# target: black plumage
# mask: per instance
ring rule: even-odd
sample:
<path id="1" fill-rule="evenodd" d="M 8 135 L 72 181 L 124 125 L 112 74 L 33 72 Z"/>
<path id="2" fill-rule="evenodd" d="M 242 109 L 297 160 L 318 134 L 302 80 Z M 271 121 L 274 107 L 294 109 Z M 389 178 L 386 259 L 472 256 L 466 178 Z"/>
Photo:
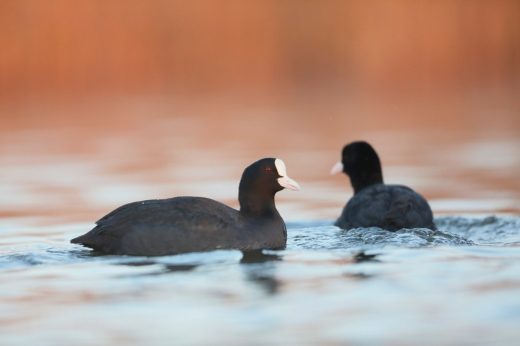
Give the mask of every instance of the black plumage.
<path id="1" fill-rule="evenodd" d="M 348 144 L 344 147 L 342 153 L 342 160 L 333 169 L 333 174 L 341 171 L 349 176 L 355 195 L 348 201 L 335 225 L 344 229 L 349 229 L 361 227 L 379 227 L 387 230 L 394 231 L 406 228 L 423 228 L 436 229 L 433 219 L 433 214 L 429 205 L 425 198 L 407 186 L 397 185 L 388 185 L 384 184 L 381 165 L 378 155 L 368 142 L 359 141 Z"/>
<path id="2" fill-rule="evenodd" d="M 274 199 L 275 193 L 285 188 L 298 189 L 298 184 L 286 176 L 285 166 L 280 159 L 266 158 L 255 162 L 244 170 L 239 187 L 239 196 L 240 210 L 236 210 L 212 199 L 197 197 L 176 197 L 168 199 L 138 201 L 121 206 L 97 221 L 95 227 L 86 234 L 71 240 L 72 243 L 81 244 L 103 253 L 152 256 L 221 249 L 255 250 L 262 249 L 279 249 L 285 247 L 287 238 L 285 224 L 275 206 Z"/>

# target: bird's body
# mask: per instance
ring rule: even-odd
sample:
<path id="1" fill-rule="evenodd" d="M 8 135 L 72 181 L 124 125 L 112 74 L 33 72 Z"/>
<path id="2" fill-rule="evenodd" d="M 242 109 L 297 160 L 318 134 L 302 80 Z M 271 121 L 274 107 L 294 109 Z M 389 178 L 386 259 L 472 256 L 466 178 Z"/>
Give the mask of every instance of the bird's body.
<path id="1" fill-rule="evenodd" d="M 433 214 L 427 201 L 419 194 L 407 186 L 399 185 L 384 185 L 381 164 L 377 154 L 370 144 L 363 142 L 354 142 L 345 146 L 342 152 L 342 160 L 333 167 L 332 173 L 343 172 L 349 176 L 355 195 L 348 201 L 335 225 L 344 229 L 349 229 L 363 227 L 377 227 L 392 231 L 407 228 L 423 228 L 436 229 L 433 219 Z"/>
<path id="2" fill-rule="evenodd" d="M 399 185 L 394 185 L 374 184 L 363 189 L 357 193 L 348 201 L 335 225 L 344 229 L 349 229 L 361 227 L 379 227 L 388 230 L 394 231 L 406 228 L 423 228 L 436 229 L 433 220 L 433 216 L 426 200 L 420 195 L 408 187 Z"/>
<path id="3" fill-rule="evenodd" d="M 97 221 L 96 227 L 86 234 L 73 240 L 74 243 L 79 243 L 105 253 L 135 255 L 161 255 L 218 249 L 234 249 L 247 250 L 284 248 L 286 241 L 286 232 L 283 220 L 276 210 L 269 217 L 257 218 L 244 217 L 239 211 L 213 200 L 200 197 L 176 197 L 162 200 L 150 200 L 130 203 L 120 207 Z"/>
<path id="4" fill-rule="evenodd" d="M 97 221 L 95 227 L 87 233 L 70 241 L 86 246 L 103 253 L 133 255 L 152 256 L 221 249 L 257 250 L 262 249 L 277 249 L 285 247 L 287 237 L 285 224 L 274 205 L 274 194 L 284 188 L 278 183 L 286 180 L 297 185 L 289 186 L 296 189 L 298 185 L 280 172 L 274 175 L 274 159 L 265 159 L 256 162 L 244 171 L 239 190 L 240 210 L 236 210 L 212 199 L 200 197 L 176 197 L 168 199 L 150 200 L 129 203 L 116 209 Z"/>

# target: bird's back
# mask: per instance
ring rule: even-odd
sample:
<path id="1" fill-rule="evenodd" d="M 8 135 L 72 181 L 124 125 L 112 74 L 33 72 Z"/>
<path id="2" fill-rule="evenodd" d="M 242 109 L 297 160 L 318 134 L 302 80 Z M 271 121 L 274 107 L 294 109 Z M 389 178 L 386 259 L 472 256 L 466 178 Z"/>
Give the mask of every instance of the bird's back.
<path id="1" fill-rule="evenodd" d="M 394 185 L 375 184 L 367 187 L 358 192 L 350 199 L 336 223 L 337 226 L 346 229 L 361 227 L 379 227 L 384 229 L 393 231 L 405 228 L 425 228 L 436 229 L 433 220 L 433 214 L 426 200 L 416 192 L 406 186 Z"/>
<path id="2" fill-rule="evenodd" d="M 236 244 L 238 231 L 242 224 L 241 218 L 238 211 L 214 200 L 198 197 L 177 197 L 169 199 L 140 201 L 127 204 L 116 209 L 97 221 L 96 226 L 88 233 L 72 240 L 73 243 L 82 244 L 105 253 L 140 255 L 162 255 L 166 254 L 209 250 L 215 248 L 229 248 Z"/>

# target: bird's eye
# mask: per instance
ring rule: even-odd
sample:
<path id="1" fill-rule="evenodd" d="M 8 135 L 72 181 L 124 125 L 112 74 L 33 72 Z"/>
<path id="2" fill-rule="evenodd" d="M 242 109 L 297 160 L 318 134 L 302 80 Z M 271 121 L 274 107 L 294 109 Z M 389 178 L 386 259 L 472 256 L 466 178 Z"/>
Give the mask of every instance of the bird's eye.
<path id="1" fill-rule="evenodd" d="M 274 170 L 270 167 L 265 167 L 264 170 L 266 173 L 272 173 L 273 171 Z"/>

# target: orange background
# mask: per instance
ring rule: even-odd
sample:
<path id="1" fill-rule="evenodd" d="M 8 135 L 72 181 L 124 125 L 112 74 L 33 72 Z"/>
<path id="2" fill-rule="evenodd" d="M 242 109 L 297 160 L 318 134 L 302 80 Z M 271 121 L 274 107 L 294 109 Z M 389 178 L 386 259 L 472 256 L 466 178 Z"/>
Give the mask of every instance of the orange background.
<path id="1" fill-rule="evenodd" d="M 298 195 L 280 194 L 280 199 L 289 198 L 295 207 L 281 211 L 291 217 L 301 217 L 301 210 L 315 210 L 317 217 L 334 217 L 350 193 L 347 177 L 329 178 L 328 171 L 345 143 L 363 138 L 373 144 L 382 158 L 386 182 L 408 184 L 430 199 L 436 212 L 454 211 L 452 200 L 468 199 L 454 204 L 465 210 L 518 210 L 520 162 L 520 0 L 367 0 L 361 1 L 307 0 L 200 0 L 188 1 L 82 0 L 0 0 L 0 155 L 6 187 L 19 189 L 9 195 L 20 195 L 20 206 L 16 207 L 7 193 L 2 207 L 9 216 L 51 212 L 70 216 L 74 208 L 89 220 L 126 201 L 186 194 L 203 195 L 235 204 L 237 181 L 244 166 L 263 156 L 283 157 L 292 176 L 307 188 Z M 109 199 L 106 194 L 123 181 L 129 182 Z M 205 185 L 186 183 L 204 173 Z M 473 201 L 495 201 L 471 207 Z M 152 190 L 135 190 L 139 183 Z M 47 202 L 51 195 L 58 199 L 55 204 Z M 230 182 L 221 192 L 222 181 Z"/>
<path id="2" fill-rule="evenodd" d="M 0 94 L 3 99 L 15 96 L 46 93 L 97 92 L 155 92 L 160 91 L 189 93 L 221 91 L 261 92 L 276 93 L 297 88 L 329 88 L 335 90 L 364 90 L 370 92 L 417 92 L 424 93 L 467 90 L 500 90 L 511 95 L 518 96 L 520 75 L 520 2 L 515 0 L 433 1 L 401 0 L 336 1 L 256 0 L 137 1 L 1 0 L 0 5 Z"/>

